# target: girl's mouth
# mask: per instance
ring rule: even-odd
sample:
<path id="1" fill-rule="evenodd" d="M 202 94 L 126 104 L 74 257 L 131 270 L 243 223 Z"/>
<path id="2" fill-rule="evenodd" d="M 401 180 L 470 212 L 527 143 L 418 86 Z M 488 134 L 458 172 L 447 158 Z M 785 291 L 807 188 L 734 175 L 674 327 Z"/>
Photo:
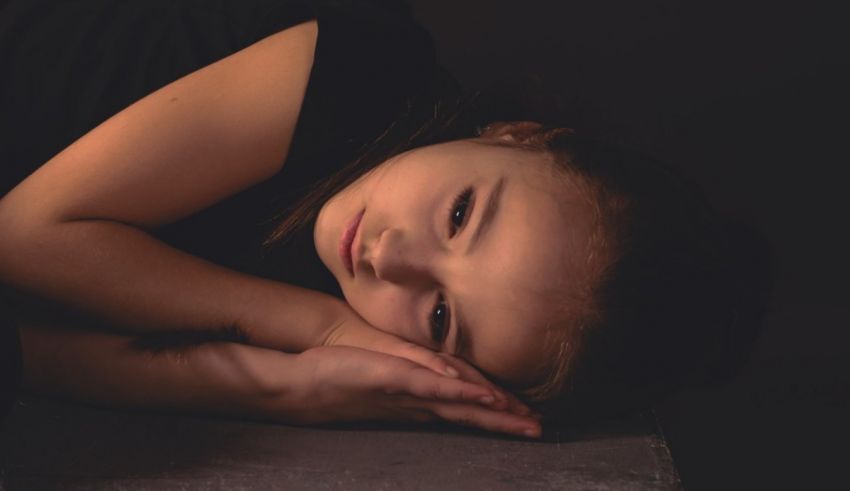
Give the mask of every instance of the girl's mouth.
<path id="1" fill-rule="evenodd" d="M 358 230 L 360 222 L 365 211 L 364 209 L 354 216 L 342 232 L 340 239 L 338 249 L 339 254 L 344 265 L 350 274 L 354 276 L 353 258 L 352 251 L 352 246 Z"/>

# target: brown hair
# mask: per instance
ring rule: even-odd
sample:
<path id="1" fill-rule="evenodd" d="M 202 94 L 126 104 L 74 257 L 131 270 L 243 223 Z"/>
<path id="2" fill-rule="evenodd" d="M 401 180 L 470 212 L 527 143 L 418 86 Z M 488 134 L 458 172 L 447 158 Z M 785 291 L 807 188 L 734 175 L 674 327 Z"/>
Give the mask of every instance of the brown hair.
<path id="1" fill-rule="evenodd" d="M 530 392 L 545 413 L 577 420 L 612 416 L 649 405 L 662 396 L 683 386 L 726 379 L 742 368 L 755 343 L 770 292 L 773 262 L 770 249 L 762 234 L 748 226 L 720 214 L 710 204 L 701 188 L 667 165 L 647 155 L 624 146 L 558 129 L 538 125 L 526 139 L 552 154 L 562 167 L 586 180 L 600 210 L 595 245 L 603 257 L 587 287 L 587 312 L 577 318 L 571 347 L 545 385 Z"/>

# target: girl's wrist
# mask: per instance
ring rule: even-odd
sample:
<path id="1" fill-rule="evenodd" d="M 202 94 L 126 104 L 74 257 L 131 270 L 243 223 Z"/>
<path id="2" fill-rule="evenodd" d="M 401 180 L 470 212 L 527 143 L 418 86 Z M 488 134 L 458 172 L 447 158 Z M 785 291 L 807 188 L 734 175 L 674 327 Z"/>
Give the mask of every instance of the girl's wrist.
<path id="1" fill-rule="evenodd" d="M 236 327 L 246 335 L 249 344 L 291 353 L 299 353 L 312 347 L 321 346 L 328 334 L 345 316 L 350 309 L 344 301 L 325 293 L 263 278 L 252 278 L 241 291 L 241 297 L 237 300 Z"/>
<path id="2" fill-rule="evenodd" d="M 250 415 L 262 420 L 290 423 L 297 423 L 298 410 L 301 406 L 304 380 L 302 380 L 305 374 L 299 368 L 298 355 L 286 353 L 250 346 L 232 344 L 228 347 L 233 355 L 242 359 L 243 377 L 242 389 L 244 397 L 238 404 L 242 407 L 234 408 L 238 414 Z"/>

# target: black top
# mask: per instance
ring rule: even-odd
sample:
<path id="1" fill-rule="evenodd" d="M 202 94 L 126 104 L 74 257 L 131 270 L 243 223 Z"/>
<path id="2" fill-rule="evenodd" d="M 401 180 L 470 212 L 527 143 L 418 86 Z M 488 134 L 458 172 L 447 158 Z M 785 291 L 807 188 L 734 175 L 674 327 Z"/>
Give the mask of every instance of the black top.
<path id="1" fill-rule="evenodd" d="M 316 56 L 289 155 L 281 171 L 273 177 L 192 216 L 152 231 L 154 235 L 172 246 L 232 268 L 338 294 L 336 283 L 319 261 L 312 244 L 312 230 L 305 230 L 281 253 L 294 262 L 277 261 L 278 271 L 264 271 L 260 259 L 260 242 L 273 227 L 272 215 L 304 193 L 311 184 L 353 159 L 363 145 L 377 138 L 406 108 L 407 103 L 426 89 L 436 70 L 430 35 L 412 22 L 406 5 L 384 0 L 211 0 L 79 1 L 11 0 L 0 9 L 0 152 L 0 196 L 64 148 L 115 113 L 158 88 L 283 29 L 314 18 L 320 23 Z M 16 342 L 2 334 L 2 360 L 17 360 Z"/>

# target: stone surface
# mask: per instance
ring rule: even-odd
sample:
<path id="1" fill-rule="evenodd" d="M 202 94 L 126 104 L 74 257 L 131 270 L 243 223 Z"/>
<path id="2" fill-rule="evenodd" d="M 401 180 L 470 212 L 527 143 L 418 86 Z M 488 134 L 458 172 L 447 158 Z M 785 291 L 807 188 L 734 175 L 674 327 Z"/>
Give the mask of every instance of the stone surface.
<path id="1" fill-rule="evenodd" d="M 480 489 L 503 490 L 528 489 L 615 489 L 620 490 L 679 489 L 680 485 L 668 449 L 656 432 L 653 415 L 649 413 L 591 428 L 547 431 L 543 441 L 528 441 L 441 425 L 418 427 L 379 425 L 352 425 L 309 428 L 222 419 L 115 411 L 24 397 L 5 422 L 0 442 L 1 490 L 78 489 L 199 489 L 203 490 L 308 489 Z"/>

